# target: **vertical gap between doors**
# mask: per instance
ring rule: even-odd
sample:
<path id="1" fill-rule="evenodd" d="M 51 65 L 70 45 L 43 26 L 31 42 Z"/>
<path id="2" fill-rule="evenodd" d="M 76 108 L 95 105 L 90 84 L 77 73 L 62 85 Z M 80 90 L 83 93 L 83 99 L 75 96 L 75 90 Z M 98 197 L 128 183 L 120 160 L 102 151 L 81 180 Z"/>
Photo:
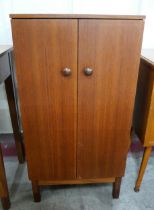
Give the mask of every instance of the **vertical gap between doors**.
<path id="1" fill-rule="evenodd" d="M 76 180 L 78 177 L 78 82 L 79 68 L 78 70 L 79 66 L 79 19 L 77 19 L 77 104 L 76 113 L 77 111 L 76 115 L 77 113 L 76 119 L 77 117 L 76 132 Z"/>

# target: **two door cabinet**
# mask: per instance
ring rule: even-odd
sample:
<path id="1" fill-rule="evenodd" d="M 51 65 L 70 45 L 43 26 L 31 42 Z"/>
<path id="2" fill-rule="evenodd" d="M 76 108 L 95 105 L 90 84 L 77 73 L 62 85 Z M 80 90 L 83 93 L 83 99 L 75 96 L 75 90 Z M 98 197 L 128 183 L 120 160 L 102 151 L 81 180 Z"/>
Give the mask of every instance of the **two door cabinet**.
<path id="1" fill-rule="evenodd" d="M 107 182 L 113 183 L 113 197 L 118 199 L 120 189 L 121 177 L 124 176 L 126 159 L 130 143 L 130 133 L 132 117 L 140 57 L 144 20 L 144 16 L 114 16 L 92 15 L 36 15 L 13 14 L 11 17 L 16 66 L 16 72 L 19 91 L 19 96 L 27 159 L 29 179 L 32 181 L 33 192 L 35 201 L 40 201 L 40 192 L 39 187 L 43 185 L 62 184 L 102 183 Z"/>

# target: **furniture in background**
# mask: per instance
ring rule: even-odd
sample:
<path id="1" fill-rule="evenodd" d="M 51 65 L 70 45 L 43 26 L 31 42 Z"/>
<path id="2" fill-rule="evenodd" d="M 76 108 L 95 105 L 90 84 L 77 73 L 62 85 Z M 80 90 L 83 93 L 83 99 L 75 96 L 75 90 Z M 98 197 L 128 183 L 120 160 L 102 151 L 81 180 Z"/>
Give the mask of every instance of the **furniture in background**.
<path id="1" fill-rule="evenodd" d="M 124 174 L 127 154 L 130 144 L 130 133 L 132 121 L 132 116 L 137 82 L 144 23 L 144 16 L 114 16 L 92 15 L 24 15 L 16 14 L 9 16 L 11 17 L 16 66 L 16 70 L 22 119 L 27 159 L 29 178 L 32 182 L 33 193 L 35 201 L 40 201 L 40 186 L 46 185 L 69 184 L 101 183 L 108 182 L 113 183 L 113 198 L 119 198 L 121 179 Z"/>
<path id="2" fill-rule="evenodd" d="M 140 187 L 143 177 L 147 164 L 149 158 L 152 150 L 152 148 L 154 145 L 154 50 L 143 50 L 141 59 L 140 64 L 139 74 L 135 104 L 134 115 L 133 123 L 133 127 L 135 131 L 142 143 L 145 148 L 143 157 L 139 172 L 139 174 L 136 182 L 135 191 L 139 191 Z"/>
<path id="3" fill-rule="evenodd" d="M 19 126 L 19 116 L 17 102 L 17 97 L 15 91 L 15 86 L 13 69 L 14 69 L 13 65 L 13 60 L 12 47 L 7 45 L 0 45 L 0 85 L 3 81 L 5 84 L 6 94 L 7 96 L 10 114 L 12 125 L 15 142 L 17 150 L 18 159 L 20 163 L 24 163 L 24 149 L 22 139 L 22 137 Z M 10 207 L 10 203 L 8 190 L 7 183 L 4 166 L 2 152 L 0 146 L 0 196 L 2 203 L 2 205 L 4 209 L 8 209 Z"/>
<path id="4" fill-rule="evenodd" d="M 8 189 L 6 177 L 4 165 L 2 152 L 1 147 L 0 145 L 0 195 L 2 206 L 4 210 L 7 209 L 11 208 L 10 207 L 10 202 Z"/>

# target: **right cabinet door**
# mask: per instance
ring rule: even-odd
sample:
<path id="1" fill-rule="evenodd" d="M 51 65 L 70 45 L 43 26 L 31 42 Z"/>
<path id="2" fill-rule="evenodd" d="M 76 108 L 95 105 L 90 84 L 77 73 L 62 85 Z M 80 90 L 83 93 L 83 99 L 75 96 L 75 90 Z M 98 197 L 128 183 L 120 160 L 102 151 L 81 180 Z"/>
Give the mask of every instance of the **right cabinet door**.
<path id="1" fill-rule="evenodd" d="M 139 65 L 143 26 L 144 24 L 142 20 L 102 20 L 80 19 L 79 24 L 78 79 L 78 131 L 77 154 L 77 178 L 99 178 L 123 176 L 125 167 L 126 158 L 130 143 L 130 133 L 133 109 Z M 93 70 L 91 75 L 87 75 L 86 69 L 87 67 Z"/>

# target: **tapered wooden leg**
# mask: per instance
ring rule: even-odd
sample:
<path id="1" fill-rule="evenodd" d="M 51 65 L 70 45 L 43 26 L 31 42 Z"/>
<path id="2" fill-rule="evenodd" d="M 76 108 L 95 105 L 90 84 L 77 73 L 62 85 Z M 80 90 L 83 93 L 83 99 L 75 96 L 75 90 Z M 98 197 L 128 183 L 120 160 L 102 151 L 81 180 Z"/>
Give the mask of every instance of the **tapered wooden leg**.
<path id="1" fill-rule="evenodd" d="M 34 201 L 36 202 L 40 202 L 41 200 L 40 187 L 41 186 L 39 186 L 37 181 L 32 181 L 32 186 Z"/>
<path id="2" fill-rule="evenodd" d="M 8 210 L 10 207 L 11 206 L 9 197 L 3 197 L 5 198 L 1 198 L 1 201 L 3 210 Z"/>
<path id="3" fill-rule="evenodd" d="M 139 172 L 138 176 L 134 190 L 136 192 L 138 192 L 140 188 L 140 187 L 143 177 L 145 171 L 148 161 L 149 158 L 152 150 L 152 147 L 146 147 L 144 151 L 144 155 L 143 156 L 142 161 Z"/>
<path id="4" fill-rule="evenodd" d="M 10 208 L 10 201 L 9 197 L 8 188 L 7 184 L 5 171 L 3 159 L 1 148 L 1 145 L 0 147 L 0 196 L 2 204 L 3 209 L 6 210 Z"/>
<path id="5" fill-rule="evenodd" d="M 121 183 L 122 177 L 116 177 L 115 182 L 113 184 L 113 188 L 112 195 L 114 199 L 118 199 L 119 198 L 120 190 Z"/>
<path id="6" fill-rule="evenodd" d="M 15 141 L 17 151 L 18 159 L 20 163 L 23 163 L 25 159 L 24 151 L 24 147 L 22 139 L 22 137 L 19 126 L 19 119 L 18 121 L 19 116 L 17 112 L 17 108 L 15 99 L 13 83 L 12 78 L 10 75 L 5 81 L 5 86 L 8 102 L 10 114 L 12 125 Z"/>

